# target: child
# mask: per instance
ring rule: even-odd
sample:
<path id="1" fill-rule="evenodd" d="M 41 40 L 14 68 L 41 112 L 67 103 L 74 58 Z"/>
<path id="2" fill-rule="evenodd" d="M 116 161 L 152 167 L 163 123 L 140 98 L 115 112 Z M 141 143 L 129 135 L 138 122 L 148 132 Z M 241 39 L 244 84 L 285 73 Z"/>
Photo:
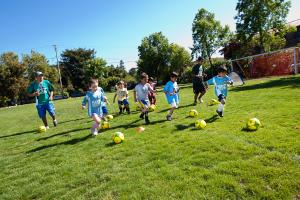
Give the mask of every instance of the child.
<path id="1" fill-rule="evenodd" d="M 119 81 L 117 85 L 117 89 L 116 93 L 114 97 L 113 103 L 115 103 L 115 100 L 117 96 L 118 98 L 119 114 L 122 114 L 124 109 L 125 111 L 126 110 L 129 115 L 130 113 L 130 109 L 128 99 L 128 91 L 126 87 L 125 88 L 125 83 L 123 81 Z M 124 104 L 124 108 L 123 107 Z"/>
<path id="2" fill-rule="evenodd" d="M 227 94 L 227 84 L 231 84 L 232 86 L 233 82 L 232 79 L 226 75 L 227 73 L 227 68 L 224 66 L 222 66 L 218 68 L 218 75 L 214 77 L 207 81 L 208 84 L 210 85 L 214 85 L 215 87 L 215 95 L 217 96 L 220 103 L 216 111 L 217 113 L 220 117 L 223 117 L 224 106 L 225 106 Z"/>
<path id="3" fill-rule="evenodd" d="M 98 87 L 98 80 L 96 79 L 91 79 L 89 83 L 90 91 L 88 91 L 82 102 L 82 108 L 84 109 L 86 105 L 87 102 L 88 104 L 88 115 L 94 120 L 94 124 L 91 129 L 91 133 L 95 136 L 98 135 L 98 128 L 101 122 L 101 118 L 103 117 L 102 105 L 105 100 L 104 94 L 102 88 Z"/>
<path id="4" fill-rule="evenodd" d="M 156 90 L 153 90 L 153 89 L 148 82 L 148 76 L 146 73 L 142 73 L 140 77 L 140 83 L 136 85 L 135 89 L 134 90 L 134 100 L 137 104 L 138 101 L 141 106 L 142 106 L 140 118 L 143 119 L 145 118 L 146 125 L 150 123 L 148 115 L 148 110 L 150 105 L 148 96 L 148 92 L 156 92 Z"/>
<path id="5" fill-rule="evenodd" d="M 156 97 L 155 93 L 149 91 L 148 96 L 149 100 L 151 105 L 156 105 Z M 154 89 L 152 90 L 156 90 L 155 83 L 154 84 L 154 79 L 151 77 L 149 77 L 149 82 L 148 80 L 149 85 Z"/>
<path id="6" fill-rule="evenodd" d="M 171 106 L 171 110 L 170 108 L 168 115 L 166 117 L 168 121 L 171 121 L 172 119 L 172 115 L 175 109 L 178 108 L 179 101 L 179 97 L 178 95 L 179 89 L 178 85 L 176 81 L 177 81 L 178 74 L 176 72 L 172 72 L 170 76 L 170 81 L 166 84 L 164 88 L 164 92 L 166 96 L 168 102 Z"/>

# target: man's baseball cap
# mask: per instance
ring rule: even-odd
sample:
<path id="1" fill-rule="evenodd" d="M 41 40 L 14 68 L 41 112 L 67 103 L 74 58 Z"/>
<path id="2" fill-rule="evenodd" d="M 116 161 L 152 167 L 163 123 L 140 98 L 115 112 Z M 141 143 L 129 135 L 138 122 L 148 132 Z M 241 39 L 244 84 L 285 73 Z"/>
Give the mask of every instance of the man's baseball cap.
<path id="1" fill-rule="evenodd" d="M 35 71 L 35 76 L 38 77 L 39 76 L 43 76 L 43 73 L 39 71 L 37 71 L 36 73 Z"/>

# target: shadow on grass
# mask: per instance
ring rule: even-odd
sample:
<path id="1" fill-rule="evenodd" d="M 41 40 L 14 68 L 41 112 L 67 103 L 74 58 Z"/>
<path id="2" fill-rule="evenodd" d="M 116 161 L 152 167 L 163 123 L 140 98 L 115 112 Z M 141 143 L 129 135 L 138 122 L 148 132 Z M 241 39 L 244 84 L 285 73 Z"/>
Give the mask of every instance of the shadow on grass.
<path id="1" fill-rule="evenodd" d="M 263 83 L 252 85 L 240 87 L 236 87 L 231 90 L 236 92 L 243 91 L 259 89 L 263 89 L 277 87 L 287 87 L 296 88 L 300 88 L 300 77 L 289 77 L 285 78 L 281 78 L 277 80 L 271 80 Z"/>
<path id="2" fill-rule="evenodd" d="M 213 116 L 209 118 L 204 120 L 206 123 L 212 123 L 219 119 L 218 116 L 219 115 L 213 115 Z"/>
<path id="3" fill-rule="evenodd" d="M 185 107 L 190 107 L 194 106 L 193 102 L 192 104 L 185 105 L 183 106 L 179 106 L 178 109 L 187 108 Z M 161 113 L 166 112 L 170 110 L 170 108 L 166 109 L 165 109 L 158 112 L 159 113 Z"/>
<path id="4" fill-rule="evenodd" d="M 194 127 L 194 123 L 192 123 L 188 125 L 183 125 L 179 124 L 175 125 L 176 130 L 174 131 L 181 131 Z"/>
<path id="5" fill-rule="evenodd" d="M 240 130 L 243 132 L 254 132 L 258 130 L 250 130 L 245 127 L 244 127 Z"/>
<path id="6" fill-rule="evenodd" d="M 50 148 L 63 145 L 72 145 L 85 141 L 93 136 L 90 134 L 87 135 L 79 138 L 76 138 L 66 141 L 58 143 L 52 144 L 47 145 L 39 147 L 36 148 L 26 152 L 27 153 L 32 153 L 36 152 Z"/>
<path id="7" fill-rule="evenodd" d="M 16 133 L 9 135 L 0 136 L 0 140 L 1 138 L 5 138 L 12 137 L 21 135 L 25 134 L 34 133 L 38 130 L 30 130 L 32 131 L 27 131 Z"/>
<path id="8" fill-rule="evenodd" d="M 59 124 L 63 124 L 71 122 L 74 122 L 86 119 L 90 119 L 86 117 L 87 118 L 80 118 L 71 120 L 67 120 L 65 121 L 59 122 Z"/>
<path id="9" fill-rule="evenodd" d="M 112 147 L 116 145 L 114 142 L 110 142 L 106 144 L 105 143 L 105 147 Z"/>
<path id="10" fill-rule="evenodd" d="M 69 133 L 76 132 L 84 130 L 88 130 L 90 128 L 81 128 L 79 129 L 75 129 L 63 132 L 48 136 L 49 137 L 45 137 L 37 139 L 37 141 L 46 140 L 54 137 L 59 136 L 65 135 Z"/>

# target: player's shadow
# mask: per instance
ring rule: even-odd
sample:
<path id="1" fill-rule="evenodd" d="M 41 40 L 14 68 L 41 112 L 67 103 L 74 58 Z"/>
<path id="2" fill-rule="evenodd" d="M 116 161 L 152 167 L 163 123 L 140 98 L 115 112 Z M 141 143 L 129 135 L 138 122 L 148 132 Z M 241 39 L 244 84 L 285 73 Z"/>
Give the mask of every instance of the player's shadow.
<path id="1" fill-rule="evenodd" d="M 67 134 L 72 133 L 84 130 L 88 130 L 90 128 L 81 128 L 79 129 L 75 129 L 63 132 L 48 136 L 49 137 L 45 137 L 37 139 L 37 141 L 45 140 L 55 137 L 65 135 L 69 135 Z"/>
<path id="2" fill-rule="evenodd" d="M 296 88 L 300 88 L 300 77 L 288 77 L 284 78 L 281 78 L 276 80 L 272 80 L 258 84 L 245 86 L 239 87 L 235 87 L 230 90 L 235 92 L 251 90 L 259 89 L 263 89 L 277 87 L 287 87 Z"/>
<path id="3" fill-rule="evenodd" d="M 87 135 L 79 138 L 76 138 L 66 141 L 58 143 L 46 145 L 45 146 L 41 146 L 26 152 L 27 153 L 32 153 L 36 152 L 50 148 L 63 145 L 73 145 L 87 140 L 93 136 L 90 134 Z"/>
<path id="4" fill-rule="evenodd" d="M 116 145 L 114 142 L 110 142 L 106 144 L 105 143 L 105 147 L 112 147 Z"/>
<path id="5" fill-rule="evenodd" d="M 82 120 L 87 119 L 89 118 L 77 118 L 79 119 L 68 120 L 60 122 L 59 123 L 59 124 L 63 124 L 71 122 L 76 122 Z"/>
<path id="6" fill-rule="evenodd" d="M 181 131 L 194 127 L 194 123 L 190 123 L 192 124 L 186 125 L 179 124 L 175 125 L 175 126 L 176 130 L 175 128 L 176 133 L 177 131 Z"/>
<path id="7" fill-rule="evenodd" d="M 192 104 L 182 105 L 184 106 L 179 106 L 178 109 L 187 108 L 185 107 L 190 107 L 194 106 L 193 102 Z M 166 112 L 170 110 L 170 108 L 166 109 L 165 109 L 158 112 L 159 113 L 161 113 Z"/>
<path id="8" fill-rule="evenodd" d="M 35 130 L 30 130 L 32 131 L 27 131 L 16 133 L 9 135 L 0 136 L 0 140 L 2 138 L 5 138 L 17 136 L 27 134 L 34 133 L 37 131 Z"/>
<path id="9" fill-rule="evenodd" d="M 209 118 L 204 120 L 206 123 L 212 123 L 219 119 L 218 116 L 219 115 L 213 115 L 213 116 Z"/>
<path id="10" fill-rule="evenodd" d="M 257 130 L 250 130 L 245 127 L 244 127 L 240 130 L 243 132 L 255 132 Z"/>

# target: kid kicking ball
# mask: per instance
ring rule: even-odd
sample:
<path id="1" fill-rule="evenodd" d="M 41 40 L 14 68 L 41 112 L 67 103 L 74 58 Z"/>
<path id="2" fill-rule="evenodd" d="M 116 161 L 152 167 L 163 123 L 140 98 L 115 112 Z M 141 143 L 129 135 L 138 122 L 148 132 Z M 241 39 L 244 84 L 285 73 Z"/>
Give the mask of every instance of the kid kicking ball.
<path id="1" fill-rule="evenodd" d="M 257 130 L 261 125 L 260 121 L 256 118 L 252 118 L 248 120 L 246 124 L 246 126 L 248 130 L 253 131 Z"/>
<path id="2" fill-rule="evenodd" d="M 197 110 L 193 109 L 191 111 L 190 109 L 189 116 L 192 117 L 197 117 L 198 115 L 198 114 Z"/>
<path id="3" fill-rule="evenodd" d="M 113 119 L 113 115 L 107 115 L 106 118 L 109 122 L 110 121 Z"/>
<path id="4" fill-rule="evenodd" d="M 197 120 L 195 123 L 195 128 L 198 129 L 204 129 L 206 126 L 206 122 L 203 120 Z"/>
<path id="5" fill-rule="evenodd" d="M 121 132 L 115 132 L 112 137 L 113 142 L 117 144 L 118 144 L 124 141 L 125 137 L 124 139 L 124 134 Z"/>
<path id="6" fill-rule="evenodd" d="M 109 122 L 105 122 L 105 120 L 101 125 L 101 129 L 108 129 L 110 127 Z"/>
<path id="7" fill-rule="evenodd" d="M 151 105 L 149 108 L 149 111 L 152 112 L 156 109 L 156 106 L 155 105 Z"/>
<path id="8" fill-rule="evenodd" d="M 46 127 L 44 126 L 39 126 L 38 131 L 38 133 L 42 133 L 46 132 Z"/>

